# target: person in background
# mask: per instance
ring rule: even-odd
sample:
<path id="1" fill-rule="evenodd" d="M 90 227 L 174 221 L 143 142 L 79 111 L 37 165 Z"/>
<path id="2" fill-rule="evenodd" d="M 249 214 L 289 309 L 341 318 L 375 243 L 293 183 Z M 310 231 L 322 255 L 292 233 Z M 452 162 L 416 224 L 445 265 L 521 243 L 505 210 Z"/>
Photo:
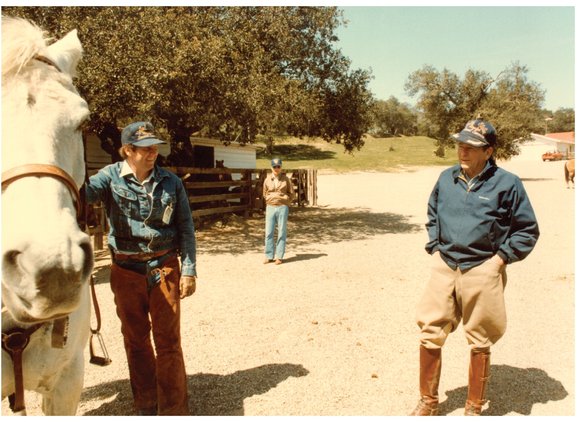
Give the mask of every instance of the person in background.
<path id="1" fill-rule="evenodd" d="M 90 203 L 101 201 L 105 204 L 109 225 L 108 242 L 112 258 L 110 282 L 123 335 L 135 408 L 138 415 L 185 415 L 189 413 L 186 375 L 180 333 L 180 300 L 193 294 L 196 289 L 196 251 L 195 230 L 187 195 L 181 181 L 177 176 L 155 164 L 158 153 L 158 144 L 165 143 L 156 137 L 151 122 L 134 122 L 122 130 L 120 154 L 124 160 L 107 166 L 91 177 L 84 187 L 86 199 Z M 150 340 L 152 332 L 155 351 Z"/>
<path id="2" fill-rule="evenodd" d="M 433 256 L 429 281 L 417 307 L 417 323 L 420 329 L 420 399 L 411 416 L 433 416 L 438 414 L 438 392 L 441 370 L 441 350 L 448 336 L 462 320 L 470 351 L 468 391 L 464 415 L 480 415 L 486 400 L 486 388 L 490 373 L 490 347 L 504 335 L 507 322 L 504 298 L 504 289 L 507 281 L 506 266 L 523 259 L 533 250 L 539 236 L 539 230 L 533 209 L 521 181 L 517 176 L 498 167 L 493 157 L 497 139 L 495 128 L 485 120 L 478 119 L 469 121 L 461 132 L 453 136 L 457 140 L 459 164 L 442 172 L 429 198 L 427 227 L 429 239 L 425 250 Z"/>
<path id="3" fill-rule="evenodd" d="M 270 263 L 275 259 L 275 265 L 283 264 L 287 237 L 287 223 L 289 212 L 289 207 L 294 198 L 294 189 L 290 180 L 282 171 L 282 160 L 278 158 L 271 159 L 272 174 L 267 176 L 264 181 L 263 188 L 263 194 L 266 204 L 265 237 L 265 257 L 264 264 Z M 278 234 L 274 251 L 274 233 L 276 224 L 278 229 Z"/>

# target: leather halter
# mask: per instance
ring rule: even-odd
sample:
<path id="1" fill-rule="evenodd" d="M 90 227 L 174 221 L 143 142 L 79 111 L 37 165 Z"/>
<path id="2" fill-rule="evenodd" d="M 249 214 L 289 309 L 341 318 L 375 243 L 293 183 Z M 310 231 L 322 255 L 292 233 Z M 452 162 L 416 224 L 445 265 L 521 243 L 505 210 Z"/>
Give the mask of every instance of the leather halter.
<path id="1" fill-rule="evenodd" d="M 40 55 L 36 55 L 34 58 L 34 59 L 44 63 L 53 67 L 58 71 L 61 73 L 62 73 L 61 69 L 58 66 L 58 65 L 51 60 L 44 56 Z"/>
<path id="2" fill-rule="evenodd" d="M 72 194 L 77 213 L 77 218 L 79 221 L 82 217 L 83 213 L 80 195 L 79 191 L 75 182 L 69 174 L 57 166 L 48 164 L 27 164 L 12 168 L 2 173 L 2 190 L 5 190 L 12 182 L 25 177 L 50 177 L 58 180 L 64 184 Z"/>

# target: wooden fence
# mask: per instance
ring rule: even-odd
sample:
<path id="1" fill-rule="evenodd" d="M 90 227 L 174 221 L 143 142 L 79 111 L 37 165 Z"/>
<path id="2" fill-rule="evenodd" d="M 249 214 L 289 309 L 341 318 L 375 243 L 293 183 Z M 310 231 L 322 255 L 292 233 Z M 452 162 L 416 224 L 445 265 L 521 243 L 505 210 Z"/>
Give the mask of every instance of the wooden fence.
<path id="1" fill-rule="evenodd" d="M 197 219 L 201 217 L 226 213 L 242 213 L 246 216 L 254 210 L 263 210 L 265 206 L 262 194 L 263 183 L 270 170 L 254 169 L 211 168 L 171 167 L 166 168 L 181 177 L 189 197 L 193 218 Z M 317 205 L 317 170 L 293 169 L 285 171 L 292 181 L 296 194 L 295 204 L 299 206 L 312 205 Z"/>

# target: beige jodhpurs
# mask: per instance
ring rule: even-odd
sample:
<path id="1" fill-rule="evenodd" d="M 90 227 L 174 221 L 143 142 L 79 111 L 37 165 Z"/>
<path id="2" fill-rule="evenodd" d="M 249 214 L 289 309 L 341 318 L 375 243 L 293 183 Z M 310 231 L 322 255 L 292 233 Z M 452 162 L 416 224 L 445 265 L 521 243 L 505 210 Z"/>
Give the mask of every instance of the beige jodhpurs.
<path id="1" fill-rule="evenodd" d="M 506 265 L 500 266 L 496 260 L 491 259 L 478 266 L 468 270 L 462 271 L 458 268 L 454 271 L 445 263 L 437 251 L 432 257 L 432 267 L 429 281 L 417 307 L 417 323 L 421 330 L 421 345 L 429 349 L 442 347 L 448 335 L 456 329 L 462 320 L 468 344 L 473 348 L 486 348 L 497 342 L 505 332 L 507 322 L 504 297 L 504 289 L 507 281 L 506 272 Z"/>

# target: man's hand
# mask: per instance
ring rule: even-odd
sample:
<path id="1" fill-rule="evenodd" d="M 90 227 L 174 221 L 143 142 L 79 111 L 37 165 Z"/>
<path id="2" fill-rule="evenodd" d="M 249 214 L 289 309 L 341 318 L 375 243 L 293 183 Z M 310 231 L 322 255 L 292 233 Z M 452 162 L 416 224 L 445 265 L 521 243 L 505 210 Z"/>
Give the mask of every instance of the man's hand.
<path id="1" fill-rule="evenodd" d="M 493 260 L 501 267 L 505 265 L 506 265 L 506 263 L 500 256 L 496 254 L 491 259 Z"/>
<path id="2" fill-rule="evenodd" d="M 180 299 L 182 299 L 191 295 L 196 291 L 196 277 L 194 276 L 182 276 L 180 279 Z"/>

